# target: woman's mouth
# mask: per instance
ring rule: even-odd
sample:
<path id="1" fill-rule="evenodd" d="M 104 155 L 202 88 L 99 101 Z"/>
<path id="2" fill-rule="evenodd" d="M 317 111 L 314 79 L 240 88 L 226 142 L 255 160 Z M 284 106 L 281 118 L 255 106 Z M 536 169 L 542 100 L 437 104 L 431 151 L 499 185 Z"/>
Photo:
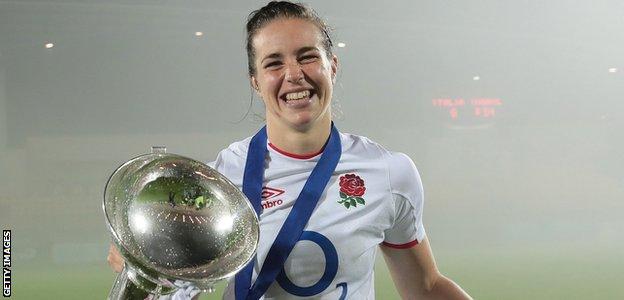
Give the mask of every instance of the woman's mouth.
<path id="1" fill-rule="evenodd" d="M 310 94 L 310 92 L 309 90 L 305 90 L 307 91 L 289 93 L 285 95 L 285 97 L 287 101 L 292 100 L 299 100 L 305 98 L 309 98 Z"/>
<path id="2" fill-rule="evenodd" d="M 304 91 L 288 93 L 283 96 L 282 95 L 282 100 L 284 100 L 287 106 L 291 108 L 302 108 L 306 106 L 310 103 L 312 98 L 314 94 L 314 92 L 310 90 L 306 90 Z"/>

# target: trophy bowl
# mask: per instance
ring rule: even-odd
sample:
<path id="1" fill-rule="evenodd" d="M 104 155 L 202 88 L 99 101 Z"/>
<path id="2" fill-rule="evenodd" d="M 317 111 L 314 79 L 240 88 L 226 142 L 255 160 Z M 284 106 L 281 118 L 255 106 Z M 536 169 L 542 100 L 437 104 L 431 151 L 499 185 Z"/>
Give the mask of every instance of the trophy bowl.
<path id="1" fill-rule="evenodd" d="M 103 205 L 106 221 L 116 246 L 126 262 L 124 269 L 118 276 L 108 299 L 143 299 L 147 296 L 173 293 L 178 288 L 191 284 L 204 291 L 211 291 L 214 283 L 233 275 L 244 267 L 254 256 L 258 244 L 259 234 L 258 220 L 252 206 L 245 196 L 232 182 L 212 168 L 198 161 L 175 154 L 168 154 L 162 148 L 153 148 L 152 153 L 139 156 L 128 161 L 115 170 L 106 184 Z"/>

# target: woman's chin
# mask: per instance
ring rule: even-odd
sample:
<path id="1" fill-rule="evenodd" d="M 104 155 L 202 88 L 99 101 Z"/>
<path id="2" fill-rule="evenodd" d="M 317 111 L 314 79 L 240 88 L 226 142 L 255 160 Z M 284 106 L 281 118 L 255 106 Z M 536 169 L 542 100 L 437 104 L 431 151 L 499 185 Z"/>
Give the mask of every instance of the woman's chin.
<path id="1" fill-rule="evenodd" d="M 327 115 L 322 113 L 321 114 L 316 110 L 308 110 L 288 111 L 284 110 L 279 114 L 269 116 L 267 111 L 267 123 L 271 123 L 276 125 L 281 123 L 280 127 L 289 128 L 298 131 L 306 131 L 316 127 L 317 126 L 323 126 L 327 123 L 325 119 L 330 120 L 330 115 L 327 111 Z"/>
<path id="2" fill-rule="evenodd" d="M 312 119 L 313 118 L 307 117 L 304 118 L 299 118 L 290 122 L 288 122 L 292 125 L 290 126 L 299 130 L 301 130 L 308 129 L 314 126 L 314 123 Z"/>
<path id="3" fill-rule="evenodd" d="M 324 122 L 325 118 L 322 117 L 315 114 L 309 113 L 300 113 L 295 116 L 295 118 L 291 119 L 289 123 L 295 128 L 299 130 L 308 130 L 320 126 L 325 126 L 327 122 Z"/>

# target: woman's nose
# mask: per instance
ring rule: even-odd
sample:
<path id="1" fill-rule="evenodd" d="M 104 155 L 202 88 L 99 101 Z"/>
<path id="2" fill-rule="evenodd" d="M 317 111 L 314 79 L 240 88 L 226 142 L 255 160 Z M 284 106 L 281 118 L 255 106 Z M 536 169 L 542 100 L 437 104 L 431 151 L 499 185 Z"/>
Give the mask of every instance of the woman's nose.
<path id="1" fill-rule="evenodd" d="M 297 63 L 292 63 L 287 65 L 286 70 L 285 79 L 289 82 L 294 83 L 298 83 L 304 79 L 304 75 L 300 65 Z"/>

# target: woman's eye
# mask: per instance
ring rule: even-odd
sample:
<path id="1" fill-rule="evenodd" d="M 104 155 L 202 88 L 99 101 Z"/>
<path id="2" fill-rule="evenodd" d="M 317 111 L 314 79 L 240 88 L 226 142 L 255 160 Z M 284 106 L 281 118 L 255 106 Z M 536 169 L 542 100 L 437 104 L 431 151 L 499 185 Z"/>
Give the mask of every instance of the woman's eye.
<path id="1" fill-rule="evenodd" d="M 305 55 L 307 56 L 302 56 L 300 59 L 300 61 L 304 63 L 308 62 L 312 62 L 316 60 L 317 58 L 317 56 L 313 55 Z"/>
<path id="2" fill-rule="evenodd" d="M 273 61 L 275 62 L 271 62 L 267 64 L 266 64 L 264 68 L 268 68 L 266 69 L 272 68 L 276 68 L 280 66 L 281 64 L 281 62 L 277 61 Z"/>

